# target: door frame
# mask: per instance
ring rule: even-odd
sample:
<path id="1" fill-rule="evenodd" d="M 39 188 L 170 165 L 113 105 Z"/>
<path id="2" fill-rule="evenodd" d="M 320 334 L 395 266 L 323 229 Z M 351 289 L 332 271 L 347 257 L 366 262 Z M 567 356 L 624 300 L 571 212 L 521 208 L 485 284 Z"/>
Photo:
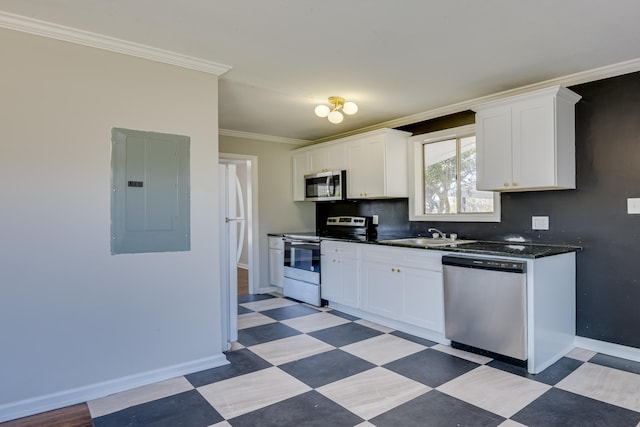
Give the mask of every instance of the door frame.
<path id="1" fill-rule="evenodd" d="M 249 155 L 229 153 L 219 153 L 219 159 L 217 163 L 246 164 L 247 174 L 247 206 L 245 207 L 246 227 L 246 233 L 248 237 L 248 270 L 249 292 L 251 294 L 259 293 L 260 288 L 259 283 L 260 273 L 259 250 L 258 197 L 258 157 L 254 155 Z"/>

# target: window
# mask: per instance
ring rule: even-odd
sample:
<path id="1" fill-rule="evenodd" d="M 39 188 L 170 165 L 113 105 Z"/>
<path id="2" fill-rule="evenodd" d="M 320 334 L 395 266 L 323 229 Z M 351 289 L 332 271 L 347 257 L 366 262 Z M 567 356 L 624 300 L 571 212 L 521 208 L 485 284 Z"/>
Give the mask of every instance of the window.
<path id="1" fill-rule="evenodd" d="M 417 221 L 500 222 L 500 197 L 499 193 L 476 190 L 476 150 L 474 125 L 470 125 L 413 137 L 411 139 L 412 167 L 410 180 L 413 184 L 410 200 L 410 220 Z"/>

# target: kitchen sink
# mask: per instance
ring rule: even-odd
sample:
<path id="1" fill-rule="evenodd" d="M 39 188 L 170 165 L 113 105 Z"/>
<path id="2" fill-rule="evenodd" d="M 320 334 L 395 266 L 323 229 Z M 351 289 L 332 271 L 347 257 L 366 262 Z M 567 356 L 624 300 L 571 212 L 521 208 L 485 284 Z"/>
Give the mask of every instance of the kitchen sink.
<path id="1" fill-rule="evenodd" d="M 399 246 L 416 247 L 422 247 L 446 246 L 476 242 L 472 240 L 456 240 L 439 238 L 419 237 L 413 237 L 411 238 L 407 238 L 384 240 L 379 241 L 379 243 Z"/>

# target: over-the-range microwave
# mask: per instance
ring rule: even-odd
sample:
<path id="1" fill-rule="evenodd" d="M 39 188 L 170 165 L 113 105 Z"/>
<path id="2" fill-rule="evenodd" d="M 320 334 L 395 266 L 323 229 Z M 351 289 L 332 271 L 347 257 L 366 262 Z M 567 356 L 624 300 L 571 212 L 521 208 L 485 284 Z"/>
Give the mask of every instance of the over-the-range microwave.
<path id="1" fill-rule="evenodd" d="M 323 201 L 344 200 L 346 196 L 346 170 L 332 171 L 310 174 L 304 176 L 305 192 L 305 201 Z"/>

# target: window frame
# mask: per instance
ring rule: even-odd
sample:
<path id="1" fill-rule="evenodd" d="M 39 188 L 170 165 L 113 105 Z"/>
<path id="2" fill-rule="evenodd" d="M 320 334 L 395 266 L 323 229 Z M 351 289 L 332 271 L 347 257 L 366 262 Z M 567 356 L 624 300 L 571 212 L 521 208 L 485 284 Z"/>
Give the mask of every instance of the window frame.
<path id="1" fill-rule="evenodd" d="M 466 213 L 444 214 L 424 214 L 424 164 L 423 145 L 476 134 L 475 124 L 472 124 L 409 137 L 408 156 L 409 207 L 409 221 L 453 222 L 501 222 L 501 192 L 493 192 L 494 213 Z"/>

